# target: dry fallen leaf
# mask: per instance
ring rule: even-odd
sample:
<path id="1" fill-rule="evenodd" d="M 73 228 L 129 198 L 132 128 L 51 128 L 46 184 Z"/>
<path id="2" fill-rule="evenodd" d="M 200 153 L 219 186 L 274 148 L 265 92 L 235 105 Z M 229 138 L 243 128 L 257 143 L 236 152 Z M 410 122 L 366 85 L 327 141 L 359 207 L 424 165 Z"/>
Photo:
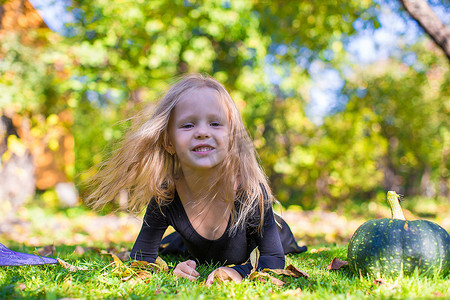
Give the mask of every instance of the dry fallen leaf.
<path id="1" fill-rule="evenodd" d="M 74 251 L 74 253 L 80 255 L 84 255 L 86 251 L 85 248 L 84 248 L 79 245 L 77 245 Z"/>
<path id="2" fill-rule="evenodd" d="M 107 255 L 111 255 L 114 261 L 115 266 L 118 267 L 122 265 L 123 265 L 123 263 L 121 259 L 114 254 L 110 252 L 108 252 L 104 250 L 103 249 L 100 253 L 100 254 Z"/>
<path id="3" fill-rule="evenodd" d="M 149 271 L 141 270 L 140 271 L 132 273 L 131 275 L 124 277 L 121 279 L 123 282 L 128 281 L 136 281 L 136 279 L 144 280 L 145 281 L 152 278 L 152 274 Z"/>
<path id="4" fill-rule="evenodd" d="M 88 268 L 84 267 L 77 267 L 66 262 L 58 258 L 57 259 L 57 260 L 61 266 L 62 265 L 65 269 L 67 269 L 71 272 L 84 271 L 89 270 Z"/>
<path id="5" fill-rule="evenodd" d="M 156 259 L 154 264 L 159 267 L 159 268 L 161 272 L 168 272 L 169 270 L 169 268 L 167 264 L 162 258 L 158 256 Z"/>
<path id="6" fill-rule="evenodd" d="M 142 269 L 146 270 L 150 270 L 156 272 L 168 272 L 169 268 L 167 264 L 162 258 L 158 256 L 153 264 L 146 261 L 133 261 L 131 265 L 132 268 Z"/>
<path id="7" fill-rule="evenodd" d="M 56 254 L 56 250 L 54 245 L 48 245 L 41 248 L 37 249 L 37 254 L 40 256 L 52 256 Z"/>
<path id="8" fill-rule="evenodd" d="M 338 270 L 342 267 L 349 264 L 347 263 L 349 262 L 341 260 L 335 257 L 327 267 L 328 270 Z"/>
<path id="9" fill-rule="evenodd" d="M 305 272 L 300 270 L 292 265 L 290 265 L 284 269 L 270 269 L 266 268 L 259 272 L 255 271 L 254 271 L 249 275 L 249 279 L 252 280 L 256 280 L 261 281 L 266 283 L 267 279 L 273 284 L 280 286 L 285 284 L 286 283 L 268 274 L 268 272 L 271 272 L 280 275 L 295 277 L 295 278 L 302 277 L 308 278 L 311 276 Z"/>
<path id="10" fill-rule="evenodd" d="M 330 248 L 324 247 L 320 247 L 322 248 L 315 249 L 311 249 L 310 252 L 311 253 L 317 253 L 330 250 Z"/>
<path id="11" fill-rule="evenodd" d="M 101 254 L 107 254 L 112 256 L 113 258 L 113 263 L 115 267 L 111 272 L 114 274 L 119 276 L 123 278 L 124 277 L 126 277 L 132 275 L 133 272 L 132 269 L 125 265 L 115 254 L 104 251 L 102 251 Z"/>
<path id="12" fill-rule="evenodd" d="M 286 283 L 272 276 L 265 272 L 253 272 L 249 275 L 249 279 L 253 280 L 257 279 L 256 280 L 263 282 L 266 282 L 268 278 L 268 281 L 269 279 L 271 283 L 277 285 L 277 286 L 281 286 L 285 284 Z"/>
<path id="13" fill-rule="evenodd" d="M 140 261 L 134 260 L 136 261 L 132 261 L 131 266 L 132 268 L 147 269 L 149 264 L 149 262 L 145 261 Z"/>
<path id="14" fill-rule="evenodd" d="M 73 285 L 72 284 L 73 279 L 72 274 L 68 274 L 63 280 L 63 284 L 68 288 L 69 288 Z"/>
<path id="15" fill-rule="evenodd" d="M 160 249 L 164 249 L 171 243 L 164 243 L 166 244 L 161 244 L 160 247 Z"/>
<path id="16" fill-rule="evenodd" d="M 272 269 L 266 268 L 261 271 L 266 272 L 270 272 L 274 273 L 278 275 L 282 275 L 289 276 L 298 277 L 297 274 L 292 271 L 284 269 Z"/>
<path id="17" fill-rule="evenodd" d="M 128 282 L 134 285 L 137 281 L 142 280 L 146 282 L 152 278 L 152 273 L 157 272 L 166 272 L 169 270 L 168 266 L 164 260 L 159 257 L 158 256 L 154 263 L 150 263 L 146 261 L 133 261 L 129 267 L 121 261 L 116 255 L 106 252 L 102 253 L 111 255 L 114 259 L 113 264 L 116 266 L 111 272 L 120 277 L 123 282 Z"/>
<path id="18" fill-rule="evenodd" d="M 302 289 L 300 288 L 298 288 L 294 290 L 288 290 L 283 292 L 282 295 L 285 296 L 289 296 L 298 297 L 302 296 Z"/>
<path id="19" fill-rule="evenodd" d="M 229 275 L 228 273 L 223 270 L 223 269 L 220 268 L 216 270 L 214 274 L 214 278 L 213 282 L 223 283 L 226 282 L 233 281 L 233 280 Z"/>
<path id="20" fill-rule="evenodd" d="M 304 277 L 308 278 L 310 276 L 305 272 L 300 270 L 291 265 L 284 269 L 267 269 L 269 268 L 263 269 L 263 272 L 270 272 L 274 273 L 278 275 L 291 276 L 296 278 L 300 277 Z"/>
<path id="21" fill-rule="evenodd" d="M 121 252 L 120 252 L 116 254 L 118 258 L 122 260 L 123 261 L 129 261 L 130 259 L 130 251 L 123 251 Z"/>
<path id="22" fill-rule="evenodd" d="M 83 247 L 79 245 L 77 245 L 74 251 L 75 254 L 83 255 L 84 254 L 87 252 L 91 251 L 94 252 L 99 253 L 104 250 L 100 250 L 100 248 L 96 247 Z"/>
<path id="23" fill-rule="evenodd" d="M 293 272 L 297 275 L 294 277 L 302 277 L 309 278 L 310 276 L 309 274 L 301 270 L 300 270 L 294 266 L 292 265 L 290 265 L 285 269 Z"/>
<path id="24" fill-rule="evenodd" d="M 259 261 L 260 253 L 258 247 L 257 247 L 251 252 L 250 256 L 250 260 L 252 267 L 251 273 L 255 272 L 257 268 Z"/>
<path id="25" fill-rule="evenodd" d="M 142 280 L 144 280 L 151 279 L 152 277 L 152 273 L 148 271 L 141 271 L 137 273 L 137 277 Z"/>
<path id="26" fill-rule="evenodd" d="M 278 286 L 281 286 L 285 284 L 285 282 L 283 282 L 283 281 L 269 275 L 270 276 L 268 276 L 272 284 L 274 284 Z"/>

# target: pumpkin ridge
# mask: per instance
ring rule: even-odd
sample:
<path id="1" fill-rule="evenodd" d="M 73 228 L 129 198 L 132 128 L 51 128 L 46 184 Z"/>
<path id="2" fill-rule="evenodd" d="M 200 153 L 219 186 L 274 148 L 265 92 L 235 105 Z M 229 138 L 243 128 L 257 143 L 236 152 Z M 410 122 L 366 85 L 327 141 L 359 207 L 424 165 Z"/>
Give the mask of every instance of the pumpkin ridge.
<path id="1" fill-rule="evenodd" d="M 443 271 L 444 263 L 444 259 L 443 261 L 442 257 L 445 257 L 444 247 L 443 246 L 440 240 L 441 239 L 435 239 L 438 247 L 439 255 L 440 259 L 439 266 L 437 273 L 437 274 L 441 274 L 441 272 Z M 439 230 L 438 227 L 437 229 Z"/>
<path id="2" fill-rule="evenodd" d="M 450 237 L 446 231 L 441 227 L 437 224 L 433 222 L 427 221 L 434 229 L 434 230 L 438 232 L 438 236 L 436 240 L 438 247 L 440 262 L 438 274 L 444 274 L 444 275 L 450 271 Z"/>

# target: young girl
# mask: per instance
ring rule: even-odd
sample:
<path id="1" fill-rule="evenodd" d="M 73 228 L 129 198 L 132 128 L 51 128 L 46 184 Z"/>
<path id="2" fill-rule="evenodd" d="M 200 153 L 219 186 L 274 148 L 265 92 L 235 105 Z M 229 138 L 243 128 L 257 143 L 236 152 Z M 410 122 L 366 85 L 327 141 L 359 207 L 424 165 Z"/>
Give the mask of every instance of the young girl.
<path id="1" fill-rule="evenodd" d="M 113 200 L 122 189 L 128 191 L 130 211 L 139 211 L 147 206 L 141 230 L 131 252 L 132 259 L 154 262 L 159 251 L 164 254 L 186 252 L 192 259 L 179 263 L 172 272 L 177 276 L 196 281 L 200 274 L 195 270 L 197 262 L 235 266 L 219 268 L 237 283 L 253 269 L 248 259 L 252 250 L 257 246 L 260 252 L 258 269 L 269 268 L 275 269 L 284 268 L 284 253 L 305 252 L 305 247 L 299 248 L 288 226 L 280 217 L 276 220 L 282 225 L 279 231 L 272 210 L 273 197 L 265 175 L 258 162 L 256 152 L 243 124 L 238 110 L 226 89 L 215 79 L 198 74 L 192 74 L 184 77 L 170 88 L 153 110 L 152 115 L 145 109 L 126 136 L 120 147 L 93 178 L 96 188 L 89 198 L 95 209 Z M 161 241 L 162 236 L 170 224 L 177 231 Z M 214 281 L 215 269 L 207 278 L 206 285 L 210 285 Z"/>

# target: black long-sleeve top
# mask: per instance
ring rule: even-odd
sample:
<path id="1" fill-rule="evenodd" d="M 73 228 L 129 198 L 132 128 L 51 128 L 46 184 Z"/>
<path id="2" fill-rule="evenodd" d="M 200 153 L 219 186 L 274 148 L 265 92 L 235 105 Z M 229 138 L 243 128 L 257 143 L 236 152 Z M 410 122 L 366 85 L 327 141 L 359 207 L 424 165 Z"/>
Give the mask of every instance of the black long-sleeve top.
<path id="1" fill-rule="evenodd" d="M 131 252 L 131 258 L 150 262 L 154 262 L 157 256 L 162 236 L 170 224 L 180 235 L 190 255 L 200 263 L 210 263 L 224 265 L 234 264 L 233 268 L 244 277 L 250 274 L 252 268 L 249 258 L 251 251 L 257 246 L 260 252 L 259 262 L 257 268 L 258 270 L 266 268 L 277 269 L 283 269 L 285 262 L 284 254 L 279 234 L 277 230 L 271 206 L 265 210 L 264 224 L 261 232 L 256 231 L 255 225 L 239 229 L 236 234 L 230 236 L 229 232 L 231 225 L 229 220 L 225 233 L 217 240 L 208 240 L 197 233 L 191 224 L 177 193 L 175 193 L 174 199 L 170 203 L 159 208 L 154 199 L 148 205 L 141 230 Z M 258 223 L 253 220 L 253 224 Z"/>

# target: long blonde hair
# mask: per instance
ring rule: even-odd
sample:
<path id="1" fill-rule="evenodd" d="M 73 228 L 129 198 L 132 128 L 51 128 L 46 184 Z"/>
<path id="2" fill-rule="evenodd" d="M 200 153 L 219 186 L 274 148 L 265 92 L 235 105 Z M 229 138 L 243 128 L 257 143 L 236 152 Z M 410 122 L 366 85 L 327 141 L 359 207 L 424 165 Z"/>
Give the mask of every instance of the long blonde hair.
<path id="1" fill-rule="evenodd" d="M 216 193 L 223 192 L 231 210 L 232 225 L 230 229 L 231 233 L 245 226 L 246 220 L 259 210 L 260 218 L 258 228 L 262 228 L 265 209 L 274 201 L 266 177 L 260 165 L 256 151 L 243 123 L 239 112 L 233 100 L 227 91 L 218 81 L 211 77 L 199 74 L 190 74 L 184 76 L 169 89 L 155 106 L 149 105 L 138 114 L 133 124 L 118 148 L 109 159 L 100 164 L 98 172 L 87 181 L 94 189 L 86 200 L 95 209 L 101 208 L 109 202 L 113 201 L 122 190 L 126 190 L 128 194 L 128 211 L 136 213 L 142 211 L 153 197 L 160 207 L 171 202 L 175 192 L 175 179 L 180 173 L 180 167 L 176 155 L 172 155 L 166 151 L 169 142 L 168 129 L 171 113 L 181 96 L 190 91 L 206 87 L 216 90 L 228 113 L 229 123 L 229 149 L 225 158 L 218 170 L 218 175 L 208 191 L 216 190 Z M 236 211 L 235 201 L 239 201 L 238 211 Z M 238 189 L 234 190 L 237 182 Z"/>

